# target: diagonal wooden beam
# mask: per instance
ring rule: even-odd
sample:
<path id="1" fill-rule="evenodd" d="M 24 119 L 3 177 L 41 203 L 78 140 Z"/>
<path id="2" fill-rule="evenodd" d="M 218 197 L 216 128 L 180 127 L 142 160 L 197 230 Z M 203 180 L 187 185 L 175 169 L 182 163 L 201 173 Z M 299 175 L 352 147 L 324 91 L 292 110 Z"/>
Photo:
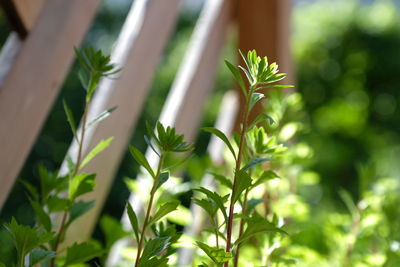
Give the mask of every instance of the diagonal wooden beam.
<path id="1" fill-rule="evenodd" d="M 47 0 L 0 0 L 0 4 L 4 11 L 5 15 L 10 23 L 12 28 L 18 33 L 20 37 L 24 38 L 31 31 L 39 16 L 41 10 Z"/>
<path id="2" fill-rule="evenodd" d="M 191 142 L 195 139 L 201 119 L 205 101 L 211 92 L 213 87 L 216 71 L 220 59 L 220 55 L 225 43 L 226 33 L 231 20 L 232 0 L 208 0 L 203 8 L 190 42 L 189 46 L 162 111 L 160 117 L 159 121 L 166 126 L 175 126 L 178 133 L 185 133 L 185 140 Z M 121 248 L 127 245 L 127 240 L 122 240 L 115 245 L 110 255 L 109 264 L 111 267 L 118 261 Z M 142 212 L 142 203 L 139 197 L 132 193 L 129 200 L 138 215 Z M 141 190 L 147 190 L 150 186 L 148 177 L 142 175 L 138 175 L 137 180 L 141 186 Z M 147 149 L 146 153 L 146 157 L 151 165 L 154 166 L 158 163 L 158 158 L 151 149 Z M 125 211 L 122 219 L 122 223 L 125 229 L 130 229 L 130 222 Z"/>
<path id="3" fill-rule="evenodd" d="M 136 0 L 133 4 L 118 39 L 117 44 L 112 54 L 112 61 L 123 69 L 116 75 L 117 79 L 104 79 L 100 84 L 90 108 L 89 121 L 97 116 L 103 111 L 117 105 L 117 108 L 110 117 L 95 126 L 88 129 L 87 136 L 84 143 L 86 153 L 95 146 L 98 142 L 107 137 L 114 136 L 114 140 L 108 148 L 90 162 L 83 171 L 97 173 L 95 189 L 93 193 L 85 195 L 83 199 L 90 200 L 95 199 L 95 206 L 86 214 L 74 222 L 69 230 L 66 242 L 68 243 L 86 239 L 92 232 L 97 222 L 98 217 L 113 181 L 115 174 L 125 152 L 150 87 L 153 75 L 162 56 L 163 51 L 168 41 L 178 16 L 180 0 Z M 79 146 L 74 141 L 69 150 L 69 154 L 74 159 Z M 66 169 L 66 162 L 64 162 L 62 172 Z"/>
<path id="4" fill-rule="evenodd" d="M 77 0 L 50 0 L 45 6 L 35 26 L 23 44 L 0 90 L 0 139 L 2 149 L 0 151 L 0 209 L 6 199 L 46 117 L 74 58 L 73 47 L 79 45 L 92 21 L 100 2 L 99 0 L 87 0 L 83 1 Z"/>

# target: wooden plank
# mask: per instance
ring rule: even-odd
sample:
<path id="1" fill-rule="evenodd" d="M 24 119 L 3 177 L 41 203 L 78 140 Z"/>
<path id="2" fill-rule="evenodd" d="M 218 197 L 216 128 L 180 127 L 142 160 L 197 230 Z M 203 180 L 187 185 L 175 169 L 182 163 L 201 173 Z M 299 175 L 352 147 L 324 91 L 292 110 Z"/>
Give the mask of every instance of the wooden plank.
<path id="1" fill-rule="evenodd" d="M 249 50 L 255 49 L 260 56 L 267 56 L 270 62 L 277 62 L 281 71 L 289 74 L 283 82 L 287 84 L 293 83 L 294 78 L 293 73 L 293 68 L 290 45 L 290 30 L 291 12 L 292 0 L 254 0 L 250 1 L 246 0 L 238 0 L 237 13 L 237 21 L 239 37 L 238 43 L 239 49 L 245 53 Z M 251 119 L 262 111 L 262 106 L 259 102 L 251 115 Z M 238 115 L 238 119 L 242 117 L 242 107 Z M 241 102 L 243 107 L 243 96 Z M 238 60 L 243 64 L 242 59 Z M 239 127 L 237 122 L 236 130 Z"/>
<path id="2" fill-rule="evenodd" d="M 42 8 L 47 0 L 0 0 L 0 4 L 4 10 L 7 18 L 12 27 L 20 36 L 24 38 L 31 30 L 36 22 L 40 12 Z"/>
<path id="3" fill-rule="evenodd" d="M 204 103 L 212 89 L 216 71 L 220 57 L 221 51 L 225 43 L 225 38 L 231 17 L 232 5 L 231 0 L 207 0 L 196 26 L 187 51 L 162 111 L 159 119 L 164 125 L 175 126 L 178 133 L 185 133 L 185 139 L 189 141 L 194 141 L 200 122 Z M 115 245 L 110 255 L 108 266 L 114 266 L 118 261 L 121 249 L 128 243 L 125 239 Z M 138 215 L 142 212 L 142 206 L 140 198 L 132 193 L 129 200 Z M 143 191 L 150 189 L 150 179 L 140 174 L 137 179 Z M 150 164 L 155 167 L 159 159 L 151 149 L 147 149 L 146 156 Z M 130 230 L 130 222 L 125 211 L 122 219 L 123 227 Z"/>
<path id="4" fill-rule="evenodd" d="M 21 39 L 19 37 L 16 33 L 11 33 L 3 46 L 1 50 L 0 57 L 0 88 L 1 88 L 7 75 L 10 70 L 21 47 L 22 43 Z"/>
<path id="5" fill-rule="evenodd" d="M 84 1 L 76 0 L 52 0 L 46 4 L 35 26 L 24 43 L 0 90 L 0 138 L 1 142 L 0 163 L 0 209 L 6 199 L 46 117 L 74 58 L 73 47 L 78 46 L 87 30 L 100 2 L 99 0 L 88 0 Z"/>
<path id="6" fill-rule="evenodd" d="M 225 94 L 220 107 L 219 115 L 215 124 L 215 127 L 223 132 L 229 137 L 233 129 L 235 120 L 239 106 L 239 101 L 238 90 L 234 91 L 229 91 Z M 192 216 L 192 223 L 184 228 L 184 234 L 192 238 L 194 238 L 198 236 L 202 228 L 204 222 L 205 214 L 204 210 L 199 206 L 191 202 L 190 208 Z M 207 150 L 213 163 L 217 165 L 222 164 L 223 160 L 222 154 L 226 146 L 224 142 L 213 134 L 208 145 Z M 189 266 L 192 262 L 194 249 L 191 247 L 181 247 L 178 252 L 178 266 Z M 214 177 L 207 173 L 200 182 L 201 186 L 211 190 L 215 190 Z"/>
<path id="7" fill-rule="evenodd" d="M 86 214 L 74 222 L 69 231 L 67 243 L 86 239 L 92 232 L 110 188 L 116 171 L 126 151 L 131 135 L 141 111 L 145 99 L 150 88 L 153 75 L 157 67 L 175 24 L 179 11 L 180 0 L 137 0 L 133 4 L 118 39 L 117 44 L 112 54 L 112 61 L 122 68 L 117 79 L 106 79 L 101 82 L 92 103 L 88 121 L 94 118 L 104 110 L 116 106 L 117 108 L 110 117 L 94 127 L 88 128 L 84 151 L 91 150 L 100 140 L 114 135 L 113 143 L 104 151 L 90 162 L 84 170 L 86 172 L 93 172 L 97 174 L 95 191 L 82 199 L 95 200 L 95 206 Z M 78 147 L 76 142 L 70 146 L 69 154 L 75 159 Z M 62 170 L 66 169 L 65 161 Z"/>

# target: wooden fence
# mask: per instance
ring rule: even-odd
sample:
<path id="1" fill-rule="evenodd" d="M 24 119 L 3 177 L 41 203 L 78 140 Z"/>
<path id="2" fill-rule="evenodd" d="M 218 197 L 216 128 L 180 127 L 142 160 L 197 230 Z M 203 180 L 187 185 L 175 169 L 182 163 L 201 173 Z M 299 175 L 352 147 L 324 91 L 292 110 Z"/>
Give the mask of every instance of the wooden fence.
<path id="1" fill-rule="evenodd" d="M 101 0 L 0 0 L 6 16 L 15 31 L 9 37 L 0 54 L 0 140 L 2 148 L 0 152 L 0 211 L 9 194 L 47 116 L 74 58 L 73 48 L 81 43 L 100 5 Z M 91 105 L 89 117 L 93 117 L 101 111 L 114 106 L 119 106 L 110 118 L 90 129 L 84 150 L 89 151 L 99 140 L 109 136 L 115 137 L 111 146 L 87 165 L 85 171 L 98 173 L 96 191 L 84 197 L 96 201 L 95 207 L 71 226 L 67 242 L 73 242 L 88 238 L 92 233 L 116 172 L 125 153 L 161 57 L 168 42 L 181 8 L 182 0 L 134 0 L 111 55 L 114 63 L 123 68 L 117 80 L 102 80 Z M 184 133 L 189 141 L 195 140 L 204 104 L 212 90 L 216 71 L 228 32 L 237 32 L 237 46 L 242 50 L 256 49 L 260 55 L 267 55 L 271 60 L 279 62 L 281 69 L 293 79 L 289 43 L 289 32 L 291 0 L 205 0 L 202 10 L 185 55 L 163 108 L 159 119 L 162 123 L 176 127 L 178 132 Z M 234 90 L 226 95 L 216 126 L 229 133 L 241 111 L 238 99 Z M 219 161 L 222 144 L 212 138 L 208 148 L 214 161 Z M 108 262 L 111 267 L 118 259 L 120 249 L 128 242 L 122 241 L 115 246 Z M 180 251 L 180 264 L 187 264 L 191 258 L 191 253 L 188 249 Z M 193 224 L 184 229 L 187 234 L 194 236 L 198 233 L 199 225 Z M 130 200 L 138 213 L 140 213 L 140 200 L 132 194 Z M 157 159 L 149 149 L 145 154 L 151 164 L 156 164 Z M 68 154 L 77 153 L 77 145 L 74 141 L 69 148 Z M 125 214 L 121 219 L 125 227 L 130 228 Z M 205 177 L 202 184 L 212 186 L 209 178 Z M 139 176 L 141 183 L 145 188 L 147 180 Z M 196 210 L 196 216 L 201 216 Z"/>

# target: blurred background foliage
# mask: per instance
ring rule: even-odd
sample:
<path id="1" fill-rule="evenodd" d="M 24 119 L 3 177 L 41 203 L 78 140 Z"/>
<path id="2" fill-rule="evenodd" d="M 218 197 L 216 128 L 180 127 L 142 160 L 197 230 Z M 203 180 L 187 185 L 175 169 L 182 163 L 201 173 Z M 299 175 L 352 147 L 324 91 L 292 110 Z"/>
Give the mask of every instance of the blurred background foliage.
<path id="1" fill-rule="evenodd" d="M 393 223 L 399 221 L 400 137 L 400 36 L 399 11 L 395 1 L 338 1 L 295 1 L 293 12 L 293 53 L 296 69 L 297 89 L 295 119 L 284 122 L 281 139 L 290 139 L 294 132 L 298 132 L 295 149 L 291 150 L 296 157 L 287 160 L 294 166 L 290 169 L 299 176 L 295 193 L 284 186 L 288 197 L 275 205 L 285 208 L 287 214 L 280 214 L 291 219 L 298 225 L 290 241 L 282 241 L 283 245 L 274 252 L 280 254 L 281 250 L 296 258 L 301 258 L 314 266 L 322 266 L 330 261 L 344 263 L 348 250 L 361 252 L 375 243 L 378 248 L 366 258 L 362 258 L 360 266 L 399 266 L 397 256 L 400 246 L 400 228 Z M 62 99 L 67 99 L 77 119 L 83 110 L 82 93 L 77 77 L 77 67 L 75 63 L 19 177 L 34 182 L 37 178 L 37 164 L 44 163 L 49 169 L 56 169 L 61 163 L 72 139 L 62 107 Z M 132 144 L 144 151 L 144 121 L 155 123 L 183 56 L 201 7 L 184 6 L 176 28 L 155 75 L 151 90 L 132 138 Z M 84 43 L 110 51 L 129 9 L 131 0 L 106 0 L 103 5 Z M 120 217 L 129 193 L 124 182 L 124 177 L 136 177 L 137 166 L 127 155 L 121 165 L 103 212 L 116 218 Z M 21 185 L 17 183 L 0 216 L 0 224 L 14 216 L 22 223 L 32 223 L 33 214 Z M 213 96 L 207 101 L 205 111 L 203 125 L 212 125 L 224 92 L 233 87 L 230 75 L 220 66 Z M 223 57 L 231 60 L 235 59 L 235 33 L 231 32 Z M 194 179 L 202 176 L 198 172 L 202 159 L 189 164 L 186 179 Z M 197 155 L 204 155 L 208 135 L 200 133 L 197 142 Z M 0 42 L 4 42 L 9 32 L 3 17 L 0 13 Z M 352 232 L 353 226 L 361 224 L 356 233 Z M 96 230 L 95 236 L 101 239 L 101 232 Z M 357 252 L 350 256 L 359 261 Z M 354 234 L 359 241 L 353 242 Z"/>

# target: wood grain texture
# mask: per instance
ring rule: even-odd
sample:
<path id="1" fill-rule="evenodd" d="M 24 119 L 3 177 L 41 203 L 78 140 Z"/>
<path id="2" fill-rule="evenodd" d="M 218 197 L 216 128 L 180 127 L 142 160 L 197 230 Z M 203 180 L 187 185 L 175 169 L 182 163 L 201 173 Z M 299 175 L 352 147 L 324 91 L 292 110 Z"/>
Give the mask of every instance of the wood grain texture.
<path id="1" fill-rule="evenodd" d="M 46 117 L 74 58 L 73 47 L 79 45 L 85 34 L 93 18 L 100 3 L 100 0 L 87 0 L 83 1 L 77 0 L 51 0 L 45 5 L 37 22 L 22 46 L 0 90 L 0 140 L 2 148 L 0 152 L 0 209 L 6 199 Z"/>

